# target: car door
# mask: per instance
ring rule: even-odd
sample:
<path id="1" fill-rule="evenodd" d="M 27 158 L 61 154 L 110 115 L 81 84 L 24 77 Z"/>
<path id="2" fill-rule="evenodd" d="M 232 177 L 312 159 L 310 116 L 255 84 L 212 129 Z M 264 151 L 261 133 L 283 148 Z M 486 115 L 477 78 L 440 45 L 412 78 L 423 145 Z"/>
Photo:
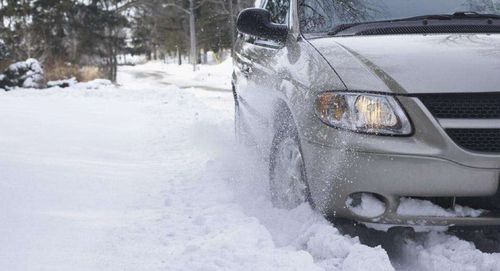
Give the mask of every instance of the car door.
<path id="1" fill-rule="evenodd" d="M 276 96 L 276 89 L 280 84 L 281 80 L 278 72 L 280 64 L 278 55 L 285 45 L 283 41 L 277 41 L 259 38 L 247 35 L 240 35 L 236 43 L 235 66 L 235 86 L 239 102 L 240 109 L 245 118 L 249 133 L 261 143 L 269 138 L 268 136 L 272 127 L 273 107 L 274 94 Z M 270 11 L 273 23 L 282 24 L 288 24 L 288 16 L 290 8 L 290 0 L 268 0 L 263 3 L 261 7 Z"/>

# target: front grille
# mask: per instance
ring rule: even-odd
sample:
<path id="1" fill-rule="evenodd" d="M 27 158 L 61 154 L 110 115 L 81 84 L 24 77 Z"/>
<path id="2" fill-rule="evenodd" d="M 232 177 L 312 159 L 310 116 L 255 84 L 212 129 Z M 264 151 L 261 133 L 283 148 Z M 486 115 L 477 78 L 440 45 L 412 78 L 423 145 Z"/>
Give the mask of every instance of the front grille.
<path id="1" fill-rule="evenodd" d="M 464 148 L 469 150 L 481 152 L 500 152 L 500 129 L 446 129 L 446 131 L 451 138 L 455 141 L 455 143 Z"/>
<path id="2" fill-rule="evenodd" d="M 454 126 L 450 127 L 445 126 L 443 127 L 454 142 L 461 147 L 468 150 L 480 152 L 496 153 L 500 153 L 500 130 L 498 125 L 485 126 L 474 128 L 474 121 L 479 124 L 479 120 L 488 121 L 491 123 L 500 122 L 500 91 L 493 93 L 471 93 L 449 94 L 432 94 L 418 95 L 418 97 L 427 108 L 433 115 L 436 119 L 464 119 L 463 124 L 471 124 L 472 126 L 466 127 Z"/>
<path id="3" fill-rule="evenodd" d="M 485 93 L 481 94 L 432 94 L 419 96 L 420 99 L 436 118 L 455 119 L 500 119 L 500 93 Z"/>

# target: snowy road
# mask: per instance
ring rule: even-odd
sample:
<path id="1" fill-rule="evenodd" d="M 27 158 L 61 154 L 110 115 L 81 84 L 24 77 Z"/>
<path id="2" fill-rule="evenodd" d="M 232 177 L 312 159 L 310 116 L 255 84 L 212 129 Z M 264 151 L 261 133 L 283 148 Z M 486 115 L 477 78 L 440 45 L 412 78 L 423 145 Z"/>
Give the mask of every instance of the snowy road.
<path id="1" fill-rule="evenodd" d="M 106 86 L 94 89 L 17 90 L 0 95 L 0 270 L 279 270 L 390 270 L 394 268 L 402 270 L 500 270 L 500 254 L 488 254 L 477 250 L 473 244 L 443 233 L 422 234 L 415 237 L 395 236 L 389 255 L 382 247 L 369 247 L 360 243 L 358 239 L 345 236 L 323 218 L 305 205 L 291 211 L 273 209 L 268 198 L 265 167 L 253 153 L 236 145 L 233 136 L 233 105 L 231 92 L 222 90 L 229 88 L 229 65 L 206 67 L 194 75 L 188 72 L 189 65 L 181 68 L 153 63 L 141 66 L 121 68 L 119 75 L 120 87 Z"/>

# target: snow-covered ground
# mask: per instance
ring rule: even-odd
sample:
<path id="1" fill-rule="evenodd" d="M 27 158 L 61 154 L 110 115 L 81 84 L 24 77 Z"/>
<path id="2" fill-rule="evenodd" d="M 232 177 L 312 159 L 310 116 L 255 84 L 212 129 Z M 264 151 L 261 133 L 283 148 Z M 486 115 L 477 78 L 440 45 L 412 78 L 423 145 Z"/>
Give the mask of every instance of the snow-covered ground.
<path id="1" fill-rule="evenodd" d="M 230 62 L 215 66 L 203 66 L 194 74 L 188 65 L 181 67 L 156 63 L 120 68 L 118 87 L 102 84 L 75 85 L 66 89 L 33 90 L 17 89 L 7 93 L 0 92 L 0 270 L 302 270 L 500 270 L 500 254 L 482 253 L 473 244 L 446 233 L 429 233 L 392 236 L 389 245 L 369 247 L 360 243 L 359 239 L 345 235 L 305 204 L 289 212 L 273 208 L 269 199 L 265 166 L 253 151 L 237 146 L 233 136 L 233 102 L 230 90 Z"/>

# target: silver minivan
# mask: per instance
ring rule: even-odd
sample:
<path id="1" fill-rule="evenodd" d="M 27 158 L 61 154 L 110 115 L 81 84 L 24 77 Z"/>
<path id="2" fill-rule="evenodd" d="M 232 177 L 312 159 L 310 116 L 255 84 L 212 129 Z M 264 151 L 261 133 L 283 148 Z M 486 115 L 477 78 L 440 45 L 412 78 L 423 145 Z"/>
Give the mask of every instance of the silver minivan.
<path id="1" fill-rule="evenodd" d="M 233 86 L 236 108 L 236 127 L 238 138 L 268 154 L 271 197 L 276 207 L 293 208 L 307 201 L 325 215 L 356 220 L 377 229 L 397 225 L 432 226 L 500 225 L 500 0 L 268 0 L 240 13 L 237 23 L 239 34 L 235 45 Z"/>

